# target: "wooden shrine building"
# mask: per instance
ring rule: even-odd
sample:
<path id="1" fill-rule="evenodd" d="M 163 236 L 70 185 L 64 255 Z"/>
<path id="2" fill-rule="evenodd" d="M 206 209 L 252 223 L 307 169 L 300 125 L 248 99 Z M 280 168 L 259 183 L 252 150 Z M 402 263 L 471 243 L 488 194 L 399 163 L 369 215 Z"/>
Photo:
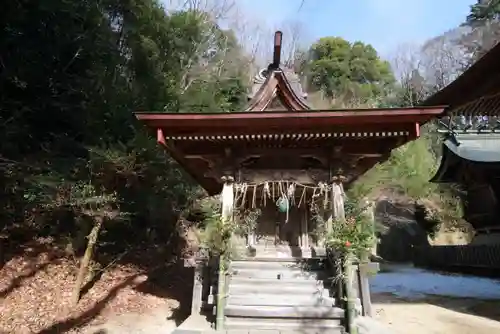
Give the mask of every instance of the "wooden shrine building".
<path id="1" fill-rule="evenodd" d="M 222 194 L 223 215 L 231 217 L 233 209 L 260 209 L 261 214 L 253 229 L 241 238 L 242 245 L 255 249 L 257 258 L 314 257 L 314 248 L 323 245 L 314 234 L 315 227 L 309 208 L 313 200 L 329 201 L 329 223 L 342 219 L 344 192 L 357 178 L 378 163 L 387 159 L 393 149 L 419 137 L 421 125 L 442 113 L 444 107 L 431 106 L 400 109 L 319 110 L 310 105 L 297 77 L 291 70 L 281 67 L 281 31 L 275 34 L 273 62 L 257 74 L 247 107 L 243 110 L 230 113 L 193 113 L 139 112 L 134 115 L 156 134 L 157 140 L 182 167 L 211 195 Z M 274 312 L 270 301 L 278 298 L 251 300 L 239 304 L 230 300 L 226 306 L 227 316 L 240 317 L 246 312 L 252 312 L 252 320 Z M 280 317 L 300 317 L 292 309 L 292 304 L 279 307 Z M 242 308 L 265 304 L 267 312 L 250 311 Z M 225 321 L 234 325 L 237 320 L 233 318 Z"/>
<path id="2" fill-rule="evenodd" d="M 442 156 L 440 166 L 430 182 L 454 184 L 459 186 L 463 207 L 464 219 L 473 226 L 475 235 L 469 245 L 433 247 L 422 247 L 416 258 L 418 264 L 435 267 L 484 272 L 491 274 L 500 270 L 500 183 L 500 43 L 493 48 L 455 80 L 443 89 L 427 99 L 422 105 L 444 104 L 448 105 L 440 119 L 438 131 L 443 135 Z"/>
<path id="3" fill-rule="evenodd" d="M 464 218 L 474 226 L 477 234 L 473 244 L 492 243 L 500 244 L 500 223 L 498 219 L 500 212 L 500 63 L 500 44 L 498 44 L 449 85 L 428 99 L 424 104 L 442 103 L 448 105 L 440 120 L 439 132 L 445 137 L 441 163 L 436 174 L 430 181 L 440 183 L 455 183 L 461 185 L 463 192 Z"/>
<path id="4" fill-rule="evenodd" d="M 267 195 L 267 203 L 274 203 L 296 183 L 294 194 L 300 199 L 303 189 L 299 185 L 314 188 L 321 184 L 331 184 L 333 180 L 342 180 L 344 188 L 348 188 L 351 183 L 376 164 L 387 159 L 393 149 L 419 137 L 421 125 L 442 112 L 443 107 L 427 107 L 400 109 L 326 110 L 315 110 L 308 104 L 297 80 L 290 80 L 290 71 L 280 67 L 281 34 L 277 32 L 273 62 L 264 70 L 260 71 L 254 82 L 253 93 L 245 110 L 231 113 L 136 113 L 136 117 L 156 132 L 157 140 L 184 169 L 211 195 L 219 194 L 222 190 L 225 177 L 235 181 L 235 200 L 245 188 L 258 192 L 258 202 L 262 204 Z M 293 213 L 286 231 L 275 238 L 305 248 L 311 242 L 307 236 L 309 220 L 305 212 L 300 213 L 292 206 Z M 263 214 L 255 232 L 274 234 L 277 230 L 265 220 L 276 220 Z M 247 204 L 251 195 L 246 195 Z"/>

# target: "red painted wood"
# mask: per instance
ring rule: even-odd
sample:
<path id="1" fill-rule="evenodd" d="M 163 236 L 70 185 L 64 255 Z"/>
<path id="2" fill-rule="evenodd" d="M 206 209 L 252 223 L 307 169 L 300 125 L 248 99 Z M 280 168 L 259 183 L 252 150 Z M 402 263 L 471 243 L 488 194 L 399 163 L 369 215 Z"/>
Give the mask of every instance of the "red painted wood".
<path id="1" fill-rule="evenodd" d="M 217 128 L 224 132 L 236 134 L 235 129 L 247 129 L 250 133 L 253 129 L 261 131 L 276 129 L 283 131 L 301 130 L 306 131 L 318 131 L 318 129 L 333 126 L 349 126 L 350 131 L 365 131 L 369 128 L 375 129 L 381 127 L 397 124 L 401 125 L 405 123 L 409 125 L 417 123 L 422 124 L 443 113 L 444 107 L 433 107 L 431 108 L 389 109 L 347 110 L 331 111 L 289 112 L 259 112 L 203 114 L 173 113 L 136 113 L 135 116 L 149 127 L 154 128 L 163 128 L 166 135 L 185 132 L 193 134 L 202 133 L 206 130 Z M 381 129 L 377 131 L 390 131 Z"/>
<path id="2" fill-rule="evenodd" d="M 163 129 L 159 128 L 157 130 L 157 142 L 161 144 L 166 146 L 166 142 L 165 137 L 163 133 Z"/>

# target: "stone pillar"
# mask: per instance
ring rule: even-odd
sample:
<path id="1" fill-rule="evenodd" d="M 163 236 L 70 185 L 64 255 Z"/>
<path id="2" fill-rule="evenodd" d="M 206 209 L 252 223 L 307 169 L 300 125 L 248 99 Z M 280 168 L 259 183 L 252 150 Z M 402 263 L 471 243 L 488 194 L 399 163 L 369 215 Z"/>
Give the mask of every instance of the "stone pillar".
<path id="1" fill-rule="evenodd" d="M 202 304 L 203 284 L 204 276 L 203 278 L 204 268 L 204 262 L 200 261 L 196 261 L 194 268 L 194 274 L 193 291 L 192 302 L 191 315 L 201 315 Z"/>

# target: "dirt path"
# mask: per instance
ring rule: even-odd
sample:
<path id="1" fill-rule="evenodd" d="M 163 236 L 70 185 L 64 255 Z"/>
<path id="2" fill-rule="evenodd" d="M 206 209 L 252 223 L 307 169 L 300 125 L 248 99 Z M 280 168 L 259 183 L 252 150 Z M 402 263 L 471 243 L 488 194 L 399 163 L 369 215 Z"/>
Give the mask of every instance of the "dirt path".
<path id="1" fill-rule="evenodd" d="M 415 301 L 402 299 L 390 294 L 379 294 L 373 296 L 373 301 L 376 319 L 387 324 L 394 330 L 395 334 L 453 334 L 457 333 L 466 334 L 500 333 L 500 301 L 484 301 L 461 298 L 431 297 Z"/>
<path id="2" fill-rule="evenodd" d="M 158 334 L 170 334 L 177 326 L 176 321 L 172 319 L 172 309 L 168 307 L 159 307 L 144 314 L 132 313 L 112 316 L 104 324 L 90 328 L 84 331 L 83 334 L 149 334 L 153 333 Z"/>

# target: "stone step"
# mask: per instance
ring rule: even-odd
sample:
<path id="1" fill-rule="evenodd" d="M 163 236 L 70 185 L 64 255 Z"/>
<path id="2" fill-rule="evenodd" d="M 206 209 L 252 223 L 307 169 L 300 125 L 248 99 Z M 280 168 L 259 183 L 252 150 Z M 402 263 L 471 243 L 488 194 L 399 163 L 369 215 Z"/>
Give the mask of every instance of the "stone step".
<path id="1" fill-rule="evenodd" d="M 254 246 L 252 251 L 249 251 L 249 248 L 245 249 L 240 252 L 242 254 L 246 254 L 247 257 L 252 258 L 263 258 L 276 257 L 286 259 L 305 259 L 326 258 L 326 249 L 321 247 L 314 247 L 304 248 L 292 246 L 280 245 L 275 246 L 265 245 L 258 245 L 260 244 Z"/>
<path id="2" fill-rule="evenodd" d="M 288 257 L 270 256 L 260 257 L 254 256 L 256 257 L 244 257 L 238 258 L 237 262 L 238 261 L 250 261 L 271 262 L 276 262 L 276 261 L 285 263 L 286 262 L 290 262 L 294 263 L 299 262 L 322 261 L 326 259 L 324 257 L 302 258 Z M 268 252 L 268 256 L 272 254 Z"/>
<path id="3" fill-rule="evenodd" d="M 255 278 L 241 277 L 236 275 L 230 278 L 230 284 L 241 285 L 250 285 L 259 287 L 264 286 L 271 286 L 276 290 L 276 284 L 279 284 L 280 288 L 289 287 L 297 287 L 310 286 L 315 287 L 324 286 L 323 281 L 319 280 L 306 280 L 294 278 L 295 279 L 282 279 L 278 280 L 277 278 L 265 279 L 267 278 Z M 329 282 L 327 279 L 325 282 Z"/>
<path id="4" fill-rule="evenodd" d="M 301 327 L 296 329 L 287 329 L 289 328 L 281 329 L 237 329 L 224 330 L 222 333 L 220 332 L 208 332 L 211 334 L 265 334 L 326 334 L 324 333 L 333 334 L 346 334 L 344 327 L 340 326 L 330 327 L 305 327 Z M 193 334 L 192 332 L 188 334 Z"/>
<path id="5" fill-rule="evenodd" d="M 283 285 L 279 284 L 280 282 L 276 281 L 276 283 L 271 285 L 264 285 L 252 284 L 249 279 L 248 283 L 239 283 L 237 284 L 233 282 L 229 284 L 228 290 L 229 294 L 250 294 L 255 293 L 274 294 L 278 293 L 282 295 L 288 294 L 305 295 L 328 293 L 328 290 L 324 288 L 321 282 L 313 281 L 310 282 L 316 282 L 319 284 L 297 284 Z"/>
<path id="6" fill-rule="evenodd" d="M 177 330 L 171 334 L 324 334 L 326 330 L 328 333 L 335 334 L 345 334 L 344 327 L 330 328 L 313 328 L 302 328 L 294 330 L 284 329 L 286 330 L 272 329 L 234 329 L 218 331 L 212 330 L 201 332 L 203 331 L 183 331 Z"/>
<path id="7" fill-rule="evenodd" d="M 235 317 L 264 318 L 300 318 L 302 321 L 304 318 L 311 319 L 340 319 L 344 317 L 344 310 L 340 308 L 325 306 L 264 306 L 242 305 L 228 305 L 225 310 L 225 315 L 228 317 L 234 316 Z"/>
<path id="8" fill-rule="evenodd" d="M 261 293 L 249 294 L 230 294 L 226 305 L 241 305 L 264 306 L 327 306 L 331 307 L 335 305 L 335 299 L 324 295 L 324 293 L 312 294 L 311 295 L 291 294 L 284 295 L 276 293 L 277 294 L 265 294 Z"/>
<path id="9" fill-rule="evenodd" d="M 311 253 L 306 251 L 302 252 L 298 255 L 294 252 L 290 251 L 279 251 L 261 250 L 257 250 L 250 255 L 247 253 L 245 253 L 246 258 L 252 259 L 253 258 L 260 258 L 265 259 L 269 258 L 292 259 L 296 260 L 305 259 L 314 259 L 318 258 Z"/>
<path id="10" fill-rule="evenodd" d="M 309 272 L 296 268 L 284 268 L 277 269 L 234 269 L 229 272 L 234 276 L 240 277 L 262 279 L 266 279 L 287 280 L 292 279 L 311 280 L 315 280 L 320 279 L 323 273 Z"/>
<path id="11" fill-rule="evenodd" d="M 278 269 L 287 268 L 296 269 L 304 271 L 312 271 L 325 270 L 325 267 L 322 262 L 317 260 L 307 261 L 280 261 L 280 259 L 269 259 L 268 261 L 252 260 L 254 261 L 244 260 L 232 261 L 230 268 L 234 270 L 245 269 Z"/>
<path id="12" fill-rule="evenodd" d="M 336 334 L 345 333 L 344 329 L 341 325 L 340 319 L 279 319 L 273 318 L 253 319 L 238 317 L 226 317 L 225 322 L 225 328 L 227 331 L 236 330 L 246 330 L 252 332 L 265 330 L 276 331 L 272 333 L 281 334 L 289 333 L 322 334 L 327 333 Z"/>

